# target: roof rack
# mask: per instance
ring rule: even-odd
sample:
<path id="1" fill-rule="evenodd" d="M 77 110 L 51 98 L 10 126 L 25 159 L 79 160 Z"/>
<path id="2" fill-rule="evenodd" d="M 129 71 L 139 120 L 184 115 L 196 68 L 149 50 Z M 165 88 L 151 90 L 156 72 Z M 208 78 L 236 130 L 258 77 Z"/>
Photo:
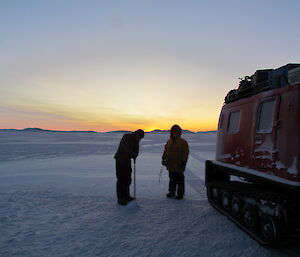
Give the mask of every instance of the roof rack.
<path id="1" fill-rule="evenodd" d="M 300 64 L 291 63 L 276 69 L 271 69 L 257 70 L 252 76 L 248 76 L 241 78 L 238 89 L 234 89 L 229 92 L 225 98 L 225 104 L 232 102 L 255 95 L 264 91 L 279 88 L 293 84 L 300 83 Z"/>

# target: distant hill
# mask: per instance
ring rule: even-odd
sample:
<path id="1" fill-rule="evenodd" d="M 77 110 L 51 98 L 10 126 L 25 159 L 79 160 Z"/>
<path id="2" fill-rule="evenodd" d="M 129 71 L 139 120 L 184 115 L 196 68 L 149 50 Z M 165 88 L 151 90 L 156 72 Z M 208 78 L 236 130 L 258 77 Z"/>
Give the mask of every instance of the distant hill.
<path id="1" fill-rule="evenodd" d="M 153 130 L 145 133 L 170 133 L 170 130 L 162 130 L 157 129 Z M 183 133 L 186 133 L 184 134 L 189 133 L 193 134 L 196 133 L 188 130 L 187 130 L 183 130 Z"/>
<path id="2" fill-rule="evenodd" d="M 26 128 L 24 129 L 19 131 L 38 132 L 57 132 L 72 133 L 96 133 L 98 132 L 92 131 L 68 131 L 52 130 L 47 130 L 39 128 Z"/>
<path id="3" fill-rule="evenodd" d="M 144 132 L 147 133 L 170 133 L 170 130 L 165 130 L 155 129 L 155 130 Z M 116 130 L 118 131 L 114 131 L 104 132 L 105 133 L 129 133 L 133 131 L 121 130 Z M 193 132 L 188 130 L 183 130 L 183 133 L 189 133 L 193 134 L 198 133 L 198 132 Z M 201 133 L 203 132 L 199 132 L 200 133 Z"/>
<path id="4" fill-rule="evenodd" d="M 26 128 L 19 131 L 32 132 L 49 132 L 52 130 L 47 130 L 39 128 Z"/>
<path id="5" fill-rule="evenodd" d="M 198 133 L 216 133 L 217 131 L 218 130 L 213 130 L 211 131 L 207 131 L 195 132 Z"/>
<path id="6" fill-rule="evenodd" d="M 145 132 L 148 133 L 162 133 L 169 132 L 169 130 L 164 130 L 156 129 L 151 131 Z"/>
<path id="7" fill-rule="evenodd" d="M 133 131 L 123 130 L 115 130 L 117 131 L 113 131 L 103 132 L 104 133 L 129 133 Z"/>
<path id="8" fill-rule="evenodd" d="M 26 128 L 24 129 L 0 129 L 0 131 L 15 131 L 32 132 L 51 132 L 68 133 L 98 133 L 94 131 L 67 131 L 53 130 L 49 130 L 38 128 Z"/>

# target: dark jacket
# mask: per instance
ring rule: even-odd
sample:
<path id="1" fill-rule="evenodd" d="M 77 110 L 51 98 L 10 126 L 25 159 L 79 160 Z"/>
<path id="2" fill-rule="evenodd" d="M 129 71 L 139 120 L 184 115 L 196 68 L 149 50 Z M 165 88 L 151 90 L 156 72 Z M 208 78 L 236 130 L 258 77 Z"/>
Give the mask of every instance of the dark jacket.
<path id="1" fill-rule="evenodd" d="M 139 141 L 136 135 L 137 134 L 131 133 L 126 133 L 128 134 L 124 134 L 121 140 L 117 151 L 114 157 L 116 160 L 125 164 L 129 162 L 130 162 L 131 158 L 135 159 L 136 158 L 137 158 L 139 151 Z"/>
<path id="2" fill-rule="evenodd" d="M 189 153 L 189 149 L 187 141 L 182 138 L 178 138 L 175 140 L 169 139 L 166 144 L 162 159 L 165 160 L 168 171 L 173 172 L 184 172 L 185 168 L 188 158 Z"/>

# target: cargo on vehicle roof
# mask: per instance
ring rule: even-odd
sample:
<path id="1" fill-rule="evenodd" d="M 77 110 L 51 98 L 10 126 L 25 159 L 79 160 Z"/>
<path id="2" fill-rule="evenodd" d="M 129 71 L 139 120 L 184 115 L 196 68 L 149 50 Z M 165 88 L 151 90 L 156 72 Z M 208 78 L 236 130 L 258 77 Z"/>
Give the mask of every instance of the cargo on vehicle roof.
<path id="1" fill-rule="evenodd" d="M 261 92 L 273 89 L 279 88 L 290 85 L 300 82 L 300 64 L 291 63 L 276 69 L 270 69 L 258 70 L 251 76 L 247 76 L 241 79 L 238 89 L 234 89 L 229 92 L 225 98 L 225 104 L 238 100 L 243 98 L 250 97 Z"/>

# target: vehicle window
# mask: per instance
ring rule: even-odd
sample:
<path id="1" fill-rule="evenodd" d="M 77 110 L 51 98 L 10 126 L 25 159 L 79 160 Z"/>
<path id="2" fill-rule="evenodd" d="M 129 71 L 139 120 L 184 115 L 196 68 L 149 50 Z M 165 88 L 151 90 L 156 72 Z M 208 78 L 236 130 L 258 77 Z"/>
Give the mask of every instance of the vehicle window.
<path id="1" fill-rule="evenodd" d="M 257 132 L 262 133 L 267 133 L 272 131 L 273 120 L 275 105 L 275 99 L 264 102 L 261 103 L 259 109 L 257 127 Z"/>
<path id="2" fill-rule="evenodd" d="M 240 111 L 238 111 L 230 113 L 228 127 L 228 132 L 231 133 L 237 133 L 239 131 L 240 115 Z"/>

